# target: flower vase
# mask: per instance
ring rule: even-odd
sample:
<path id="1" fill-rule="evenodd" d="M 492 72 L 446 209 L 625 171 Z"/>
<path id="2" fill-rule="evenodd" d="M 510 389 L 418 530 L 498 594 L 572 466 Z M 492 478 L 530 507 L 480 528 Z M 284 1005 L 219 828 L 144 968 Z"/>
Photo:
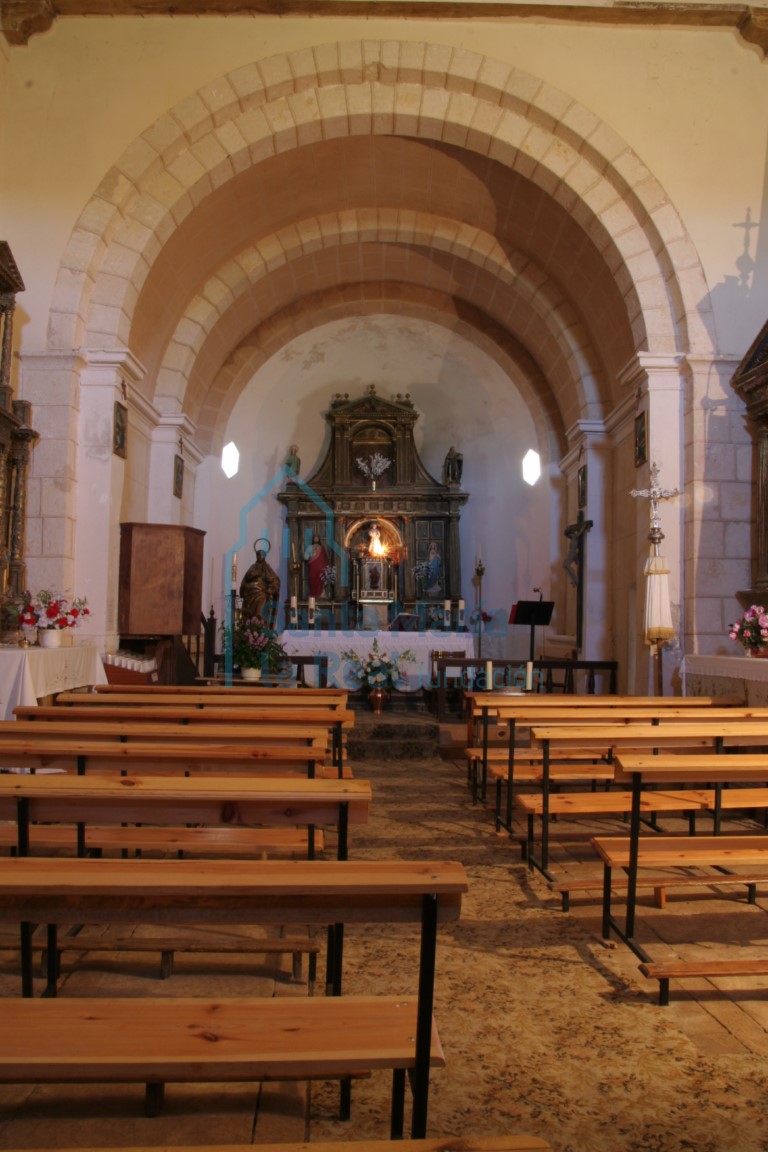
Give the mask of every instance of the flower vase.
<path id="1" fill-rule="evenodd" d="M 748 656 L 755 658 L 768 658 L 768 646 L 763 648 L 754 648 L 748 649 Z"/>
<path id="2" fill-rule="evenodd" d="M 38 632 L 38 645 L 42 648 L 59 648 L 61 645 L 61 632 L 57 629 L 40 629 Z"/>
<path id="3" fill-rule="evenodd" d="M 379 687 L 375 687 L 370 689 L 369 698 L 374 715 L 381 715 L 384 705 L 388 698 L 388 694 L 385 689 Z"/>
<path id="4" fill-rule="evenodd" d="M 245 668 L 241 668 L 241 675 L 243 679 L 253 681 L 259 681 L 261 678 L 261 668 L 247 667 Z"/>

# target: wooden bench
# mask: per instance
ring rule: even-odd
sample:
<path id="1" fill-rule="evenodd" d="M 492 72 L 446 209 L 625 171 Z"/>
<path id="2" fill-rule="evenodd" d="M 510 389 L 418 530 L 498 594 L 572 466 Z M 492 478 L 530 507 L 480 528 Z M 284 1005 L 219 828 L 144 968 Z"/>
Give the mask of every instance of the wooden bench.
<path id="1" fill-rule="evenodd" d="M 651 888 L 653 892 L 654 906 L 661 909 L 666 907 L 668 889 L 715 886 L 724 887 L 731 885 L 738 887 L 746 886 L 750 903 L 754 903 L 757 895 L 756 886 L 767 878 L 762 874 L 754 875 L 747 873 L 730 876 L 718 873 L 714 876 L 669 875 L 649 877 L 637 877 L 637 888 Z M 567 878 L 549 883 L 549 890 L 561 896 L 561 907 L 563 912 L 569 912 L 571 894 L 579 892 L 602 891 L 604 882 L 602 875 L 591 877 Z M 619 893 L 626 892 L 627 884 L 612 877 L 612 892 Z"/>
<path id="2" fill-rule="evenodd" d="M 760 959 L 735 958 L 723 960 L 644 962 L 639 967 L 644 976 L 659 980 L 659 1006 L 669 1005 L 669 985 L 671 979 L 697 979 L 739 978 L 768 975 L 768 958 Z"/>
<path id="3" fill-rule="evenodd" d="M 212 827 L 201 826 L 183 827 L 146 825 L 104 826 L 86 825 L 83 830 L 82 844 L 78 842 L 78 825 L 52 824 L 29 824 L 28 854 L 49 854 L 64 851 L 99 856 L 106 851 L 176 853 L 180 859 L 184 855 L 258 858 L 306 856 L 322 853 L 324 842 L 322 831 L 315 828 L 311 841 L 307 829 L 232 826 Z M 0 823 L 0 847 L 6 848 L 12 856 L 18 852 L 18 828 L 16 822 Z"/>
<path id="4" fill-rule="evenodd" d="M 584 816 L 630 816 L 633 803 L 633 793 L 625 791 L 603 792 L 573 792 L 551 795 L 547 798 L 542 794 L 520 794 L 515 797 L 515 807 L 527 820 L 527 841 L 526 858 L 530 861 L 534 854 L 535 830 L 535 817 L 543 818 L 546 805 L 550 819 L 556 816 L 576 818 Z M 687 812 L 690 818 L 689 833 L 693 834 L 695 828 L 692 816 L 706 806 L 702 799 L 686 792 L 668 793 L 658 791 L 641 792 L 640 801 L 640 811 L 650 817 L 654 818 L 658 813 Z"/>
<path id="5" fill-rule="evenodd" d="M 253 955 L 292 955 L 292 979 L 298 982 L 302 980 L 302 959 L 305 954 L 311 957 L 307 990 L 312 994 L 316 975 L 316 962 L 320 952 L 320 942 L 317 936 L 280 935 L 275 937 L 228 936 L 218 933 L 205 939 L 195 939 L 181 935 L 148 936 L 138 935 L 98 935 L 84 930 L 73 935 L 57 934 L 55 968 L 56 976 L 60 976 L 61 954 L 68 951 L 84 954 L 113 953 L 160 953 L 159 979 L 168 979 L 173 974 L 175 954 L 195 954 L 210 957 L 222 955 L 248 956 Z M 44 932 L 39 940 L 37 930 L 30 941 L 33 949 L 40 947 L 40 972 L 44 976 L 53 969 L 50 955 L 48 933 Z M 14 951 L 18 949 L 18 939 L 0 940 L 0 949 Z"/>
<path id="6" fill-rule="evenodd" d="M 114 700 L 156 702 L 174 698 L 201 704 L 222 697 L 230 704 L 239 700 L 248 701 L 253 705 L 264 702 L 270 707 L 277 706 L 283 703 L 290 707 L 303 706 L 312 703 L 347 709 L 349 694 L 345 688 L 305 688 L 293 686 L 245 686 L 241 683 L 231 685 L 119 685 L 103 684 L 95 685 L 93 692 L 85 693 L 69 692 L 58 694 L 57 702 L 71 703 L 73 696 L 110 697 Z"/>
<path id="7" fill-rule="evenodd" d="M 70 716 L 65 719 L 22 719 L 0 722 L 0 756 L 7 741 L 15 744 L 22 739 L 30 740 L 41 751 L 48 745 L 59 746 L 62 739 L 111 742 L 122 746 L 137 743 L 152 744 L 161 749 L 173 745 L 181 745 L 197 753 L 200 749 L 239 745 L 253 750 L 262 749 L 264 768 L 278 772 L 298 772 L 314 776 L 326 766 L 338 775 L 344 771 L 343 758 L 337 759 L 331 727 L 324 722 L 302 724 L 284 721 L 280 723 L 262 723 L 246 721 L 183 723 L 174 719 L 146 721 L 138 711 L 132 719 L 102 720 L 95 709 L 83 719 Z M 68 709 L 59 709 L 59 714 L 66 714 Z M 230 770 L 238 771 L 234 763 Z"/>
<path id="8" fill-rule="evenodd" d="M 536 1137 L 525 1134 L 493 1137 L 443 1137 L 418 1140 L 400 1140 L 397 1145 L 397 1152 L 554 1152 L 550 1144 Z M 311 1142 L 312 1152 L 392 1152 L 391 1140 L 366 1140 L 327 1142 Z M 253 1152 L 254 1144 L 236 1145 L 205 1144 L 192 1146 L 174 1146 L 174 1152 Z M 308 1144 L 280 1143 L 276 1144 L 258 1144 L 259 1152 L 308 1152 Z M 60 1149 L 60 1152 L 115 1152 L 114 1148 L 91 1147 L 75 1149 Z M 122 1147 L 121 1152 L 158 1152 L 157 1148 L 147 1145 Z"/>
<path id="9" fill-rule="evenodd" d="M 290 862 L 224 862 L 63 859 L 55 871 L 42 859 L 0 860 L 0 920 L 6 923 L 134 923 L 143 919 L 164 923 L 333 924 L 397 923 L 419 926 L 418 991 L 396 997 L 347 997 L 342 995 L 343 932 L 339 929 L 330 952 L 331 996 L 321 998 L 233 999 L 24 999 L 3 1001 L 0 1040 L 0 1083 L 96 1082 L 145 1083 L 148 1113 L 158 1112 L 165 1082 L 249 1081 L 264 1078 L 342 1078 L 361 1071 L 389 1069 L 393 1072 L 391 1137 L 402 1136 L 406 1075 L 410 1078 L 413 1101 L 410 1135 L 420 1139 L 426 1130 L 430 1069 L 445 1062 L 432 1014 L 438 925 L 457 920 L 468 881 L 459 863 L 422 861 Z"/>

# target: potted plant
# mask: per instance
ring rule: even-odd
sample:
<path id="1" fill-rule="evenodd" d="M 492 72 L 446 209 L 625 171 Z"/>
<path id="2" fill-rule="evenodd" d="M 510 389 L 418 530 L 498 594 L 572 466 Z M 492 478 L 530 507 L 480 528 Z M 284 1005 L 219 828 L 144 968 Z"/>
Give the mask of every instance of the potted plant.
<path id="1" fill-rule="evenodd" d="M 231 646 L 233 666 L 238 667 L 244 679 L 260 679 L 262 672 L 276 673 L 282 671 L 289 660 L 288 654 L 278 638 L 277 632 L 261 617 L 255 616 L 237 620 L 232 631 L 225 625 L 221 626 L 225 651 Z"/>
<path id="2" fill-rule="evenodd" d="M 400 677 L 400 661 L 415 661 L 415 654 L 410 650 L 405 650 L 396 656 L 380 651 L 378 647 L 378 641 L 375 637 L 370 653 L 366 656 L 361 656 L 353 650 L 342 652 L 342 659 L 349 661 L 349 671 L 356 687 L 368 687 L 369 697 L 374 713 L 379 715 L 388 696 L 389 690 L 393 688 Z"/>
<path id="3" fill-rule="evenodd" d="M 86 598 L 76 597 L 71 600 L 53 591 L 45 589 L 33 594 L 27 591 L 22 594 L 21 606 L 18 619 L 24 632 L 37 631 L 37 642 L 42 647 L 59 647 L 61 632 L 79 627 L 90 613 Z"/>
<path id="4" fill-rule="evenodd" d="M 752 605 L 743 615 L 740 620 L 731 625 L 729 635 L 731 639 L 736 640 L 742 645 L 747 655 L 756 656 L 768 656 L 768 615 L 762 605 Z"/>

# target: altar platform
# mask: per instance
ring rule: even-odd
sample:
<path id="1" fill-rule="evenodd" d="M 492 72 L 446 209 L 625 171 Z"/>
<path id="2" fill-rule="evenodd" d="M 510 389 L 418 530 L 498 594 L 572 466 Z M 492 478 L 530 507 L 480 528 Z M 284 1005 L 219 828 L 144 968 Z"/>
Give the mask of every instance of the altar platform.
<path id="1" fill-rule="evenodd" d="M 397 632 L 385 630 L 347 631 L 309 631 L 287 630 L 280 635 L 280 640 L 289 655 L 323 655 L 328 657 L 328 686 L 354 688 L 357 684 L 343 653 L 353 651 L 362 658 L 367 657 L 377 640 L 379 652 L 397 656 L 407 650 L 413 654 L 414 660 L 403 660 L 400 664 L 401 678 L 395 687 L 402 692 L 416 692 L 431 685 L 431 654 L 435 651 L 448 651 L 469 658 L 474 657 L 474 637 L 472 633 L 437 630 L 418 632 Z M 307 683 L 311 683 L 313 669 L 307 668 Z"/>

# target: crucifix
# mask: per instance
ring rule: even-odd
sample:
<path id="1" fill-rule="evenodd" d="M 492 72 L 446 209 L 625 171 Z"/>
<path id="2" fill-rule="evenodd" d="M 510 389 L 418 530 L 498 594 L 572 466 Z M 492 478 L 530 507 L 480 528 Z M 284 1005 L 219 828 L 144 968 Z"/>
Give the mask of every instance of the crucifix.
<path id="1" fill-rule="evenodd" d="M 674 637 L 667 584 L 668 569 L 659 552 L 659 546 L 664 537 L 660 526 L 659 501 L 671 499 L 679 495 L 679 489 L 669 490 L 661 488 L 658 481 L 659 469 L 654 461 L 650 471 L 650 488 L 642 490 L 631 489 L 630 495 L 635 498 L 646 498 L 650 500 L 650 529 L 648 537 L 651 545 L 650 554 L 645 566 L 646 588 L 644 629 L 646 642 L 651 645 L 654 670 L 655 695 L 663 695 L 662 660 L 661 645 Z"/>
<path id="2" fill-rule="evenodd" d="M 572 584 L 576 589 L 577 598 L 576 643 L 577 650 L 581 650 L 583 637 L 583 598 L 584 582 L 583 578 L 584 558 L 584 534 L 592 528 L 594 521 L 585 519 L 583 511 L 580 510 L 574 523 L 566 527 L 564 534 L 569 540 L 568 550 L 563 566 Z"/>

